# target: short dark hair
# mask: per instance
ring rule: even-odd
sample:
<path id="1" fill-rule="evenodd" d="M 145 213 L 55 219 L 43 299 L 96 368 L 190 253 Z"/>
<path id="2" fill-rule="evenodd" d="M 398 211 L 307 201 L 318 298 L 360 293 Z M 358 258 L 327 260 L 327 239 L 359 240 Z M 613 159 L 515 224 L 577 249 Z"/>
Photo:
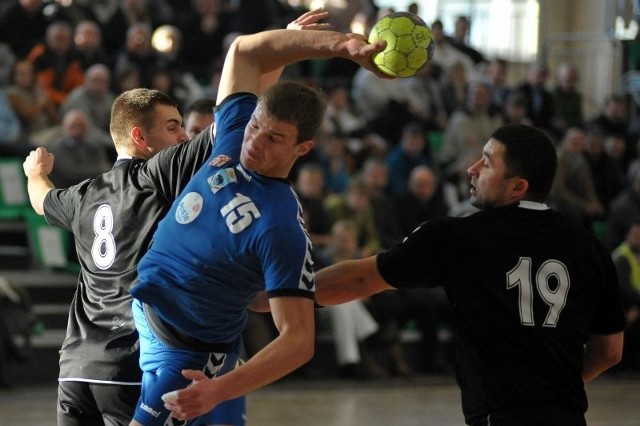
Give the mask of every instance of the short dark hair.
<path id="1" fill-rule="evenodd" d="M 283 81 L 271 87 L 261 95 L 260 100 L 264 106 L 266 114 L 276 119 L 297 125 L 298 131 L 298 138 L 297 142 L 302 142 L 306 140 L 313 139 L 323 120 L 326 107 L 326 103 L 324 95 L 318 90 L 304 83 L 293 81 Z"/>
<path id="2" fill-rule="evenodd" d="M 184 114 L 184 119 L 186 120 L 190 113 L 195 112 L 201 114 L 213 114 L 213 110 L 216 105 L 216 100 L 212 98 L 199 98 L 190 103 L 186 108 Z"/>
<path id="3" fill-rule="evenodd" d="M 555 147 L 547 135 L 535 127 L 519 124 L 509 124 L 496 129 L 490 137 L 505 145 L 504 158 L 508 175 L 521 177 L 528 181 L 528 199 L 541 202 L 546 199 L 551 189 L 557 168 L 557 155 Z"/>

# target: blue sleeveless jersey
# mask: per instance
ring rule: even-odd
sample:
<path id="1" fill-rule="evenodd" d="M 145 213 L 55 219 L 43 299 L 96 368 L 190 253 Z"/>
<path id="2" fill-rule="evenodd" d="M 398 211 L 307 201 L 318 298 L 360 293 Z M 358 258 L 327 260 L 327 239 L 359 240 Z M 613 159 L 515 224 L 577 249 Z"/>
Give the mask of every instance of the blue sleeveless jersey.
<path id="1" fill-rule="evenodd" d="M 233 342 L 245 327 L 247 305 L 258 291 L 266 290 L 268 295 L 299 296 L 313 298 L 315 289 L 311 255 L 311 244 L 302 219 L 300 203 L 287 180 L 268 178 L 248 171 L 239 164 L 240 152 L 245 128 L 256 106 L 257 98 L 249 93 L 226 98 L 216 112 L 216 141 L 210 157 L 187 185 L 157 229 L 151 248 L 141 260 L 138 267 L 139 282 L 131 291 L 134 297 L 152 306 L 162 319 L 191 337 L 210 343 Z"/>

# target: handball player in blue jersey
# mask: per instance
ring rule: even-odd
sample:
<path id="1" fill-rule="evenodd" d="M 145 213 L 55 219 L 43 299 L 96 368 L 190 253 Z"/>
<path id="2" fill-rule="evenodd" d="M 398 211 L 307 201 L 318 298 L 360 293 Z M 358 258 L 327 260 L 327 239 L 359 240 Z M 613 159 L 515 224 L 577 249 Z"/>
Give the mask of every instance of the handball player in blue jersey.
<path id="1" fill-rule="evenodd" d="M 583 386 L 620 361 L 625 323 L 615 269 L 609 253 L 592 233 L 548 208 L 544 203 L 553 182 L 557 162 L 555 148 L 543 132 L 525 125 L 508 125 L 495 130 L 483 150 L 482 158 L 469 168 L 471 204 L 483 210 L 465 218 L 442 218 L 425 222 L 393 249 L 365 259 L 338 263 L 318 272 L 316 279 L 318 303 L 327 305 L 346 302 L 390 289 L 443 286 L 455 313 L 457 332 L 457 380 L 461 390 L 463 415 L 467 424 L 477 426 L 584 426 L 588 400 Z"/>
<path id="2" fill-rule="evenodd" d="M 240 36 L 231 45 L 223 67 L 216 108 L 216 143 L 210 157 L 189 183 L 159 225 L 150 248 L 138 266 L 138 283 L 132 288 L 134 316 L 141 340 L 142 394 L 132 425 L 164 425 L 169 409 L 176 419 L 190 419 L 205 413 L 222 402 L 245 394 L 279 379 L 307 362 L 313 355 L 315 338 L 314 317 L 314 276 L 310 243 L 302 218 L 300 205 L 287 179 L 294 162 L 313 148 L 313 138 L 323 118 L 325 107 L 323 97 L 317 90 L 299 82 L 277 82 L 284 65 L 306 59 L 337 57 L 350 59 L 382 77 L 373 64 L 371 54 L 384 49 L 384 42 L 369 44 L 363 36 L 327 31 L 272 30 L 252 35 Z M 248 304 L 260 291 L 266 291 L 278 336 L 244 364 L 228 372 L 227 366 L 235 364 Z M 327 16 L 324 12 L 312 11 L 310 16 Z M 209 380 L 203 369 L 216 377 Z"/>

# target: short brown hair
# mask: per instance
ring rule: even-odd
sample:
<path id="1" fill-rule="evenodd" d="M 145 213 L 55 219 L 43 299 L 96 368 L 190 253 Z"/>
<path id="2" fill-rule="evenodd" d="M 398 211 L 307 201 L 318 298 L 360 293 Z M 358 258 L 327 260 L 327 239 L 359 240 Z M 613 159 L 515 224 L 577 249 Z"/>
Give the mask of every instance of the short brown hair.
<path id="1" fill-rule="evenodd" d="M 116 147 L 125 147 L 130 144 L 129 137 L 130 132 L 133 127 L 141 127 L 145 129 L 150 129 L 153 124 L 153 115 L 156 105 L 165 105 L 177 108 L 177 104 L 168 96 L 162 92 L 153 89 L 139 88 L 122 92 L 114 101 L 111 111 L 110 133 Z"/>
<path id="2" fill-rule="evenodd" d="M 325 97 L 320 91 L 304 83 L 292 81 L 283 81 L 269 88 L 260 98 L 260 102 L 264 105 L 266 114 L 273 118 L 296 125 L 298 130 L 298 138 L 297 142 L 302 142 L 313 138 L 318 130 L 323 120 L 326 107 Z"/>

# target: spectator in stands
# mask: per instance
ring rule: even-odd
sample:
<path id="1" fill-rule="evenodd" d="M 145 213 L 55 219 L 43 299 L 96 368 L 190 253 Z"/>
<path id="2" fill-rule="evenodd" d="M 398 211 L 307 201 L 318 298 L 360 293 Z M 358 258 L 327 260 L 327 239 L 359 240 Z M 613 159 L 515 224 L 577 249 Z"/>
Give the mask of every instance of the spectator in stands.
<path id="1" fill-rule="evenodd" d="M 63 114 L 72 109 L 79 109 L 84 111 L 90 118 L 95 126 L 105 132 L 109 132 L 111 109 L 115 96 L 111 89 L 111 72 L 107 66 L 102 64 L 94 64 L 87 69 L 84 83 L 72 91 L 62 105 L 61 112 Z M 113 145 L 110 141 L 108 145 Z"/>
<path id="2" fill-rule="evenodd" d="M 435 67 L 430 61 L 419 70 L 417 74 L 411 77 L 401 79 L 405 86 L 413 93 L 417 95 L 417 98 L 420 102 L 420 107 L 416 109 L 416 114 L 426 131 L 442 132 L 446 126 L 448 118 L 448 113 L 442 96 L 440 83 L 435 75 Z"/>
<path id="3" fill-rule="evenodd" d="M 555 87 L 552 92 L 554 103 L 555 116 L 553 121 L 555 130 L 557 134 L 561 134 L 569 127 L 584 126 L 583 103 L 583 98 L 578 86 L 580 77 L 578 69 L 574 64 L 567 62 L 562 62 L 556 69 L 555 77 L 556 81 Z"/>
<path id="4" fill-rule="evenodd" d="M 421 165 L 427 165 L 431 163 L 425 131 L 419 123 L 415 122 L 411 122 L 403 127 L 399 143 L 394 146 L 385 157 L 389 170 L 393 172 L 389 176 L 388 188 L 391 195 L 395 195 L 400 194 L 406 191 L 410 174 L 414 167 Z"/>
<path id="5" fill-rule="evenodd" d="M 449 207 L 445 200 L 442 186 L 437 172 L 430 167 L 425 165 L 421 165 L 414 168 L 411 173 L 406 191 L 395 198 L 396 200 L 397 213 L 403 236 L 408 235 L 414 230 L 423 222 L 438 217 L 444 217 L 448 215 Z"/>
<path id="6" fill-rule="evenodd" d="M 526 100 L 522 94 L 517 92 L 513 92 L 508 95 L 503 106 L 502 110 L 498 113 L 502 118 L 504 124 L 519 124 L 532 125 L 532 121 L 528 118 Z"/>
<path id="7" fill-rule="evenodd" d="M 148 23 L 140 22 L 132 25 L 127 29 L 125 42 L 115 55 L 114 73 L 119 73 L 124 69 L 131 67 L 135 67 L 139 74 L 140 82 L 139 80 L 140 87 L 151 87 L 152 81 L 152 73 L 162 66 L 157 53 L 153 50 L 151 42 L 152 32 L 152 28 Z"/>
<path id="8" fill-rule="evenodd" d="M 0 42 L 7 42 L 18 59 L 25 58 L 35 45 L 43 41 L 48 23 L 46 18 L 42 12 L 44 4 L 43 0 L 13 0 L 11 4 L 7 6 L 0 13 Z"/>
<path id="9" fill-rule="evenodd" d="M 111 65 L 111 59 L 103 45 L 103 40 L 101 27 L 95 21 L 89 20 L 82 20 L 76 25 L 73 39 L 74 47 L 81 59 L 83 69 L 86 71 L 90 66 L 100 63 L 109 66 Z"/>
<path id="10" fill-rule="evenodd" d="M 545 86 L 548 75 L 548 70 L 546 66 L 536 62 L 529 64 L 525 80 L 515 89 L 524 96 L 527 102 L 527 109 L 528 117 L 534 126 L 546 132 L 553 139 L 557 140 L 559 136 L 554 130 L 554 126 L 553 121 L 556 116 L 554 104 L 554 98 L 552 94 Z"/>
<path id="11" fill-rule="evenodd" d="M 35 46 L 30 52 L 28 58 L 34 65 L 36 76 L 52 103 L 59 108 L 70 92 L 84 82 L 84 72 L 80 58 L 73 48 L 73 29 L 69 24 L 63 21 L 54 21 L 47 28 L 45 41 Z"/>
<path id="12" fill-rule="evenodd" d="M 605 137 L 601 129 L 595 125 L 587 127 L 585 134 L 585 154 L 593 175 L 596 194 L 604 210 L 603 216 L 607 217 L 610 204 L 615 197 L 624 189 L 625 183 L 625 176 L 617 161 L 612 158 L 605 150 Z"/>
<path id="13" fill-rule="evenodd" d="M 356 160 L 348 149 L 346 138 L 336 134 L 324 134 L 320 133 L 316 141 L 316 145 L 314 149 L 316 156 L 316 160 L 320 163 L 323 168 L 325 177 L 325 190 L 329 193 L 342 193 L 346 188 L 350 178 L 356 171 Z"/>
<path id="14" fill-rule="evenodd" d="M 636 171 L 635 175 L 628 182 L 624 190 L 611 202 L 607 219 L 607 246 L 612 250 L 616 248 L 624 239 L 633 222 L 640 220 L 640 171 Z"/>
<path id="15" fill-rule="evenodd" d="M 370 130 L 380 135 L 391 145 L 396 144 L 400 137 L 404 125 L 411 121 L 419 120 L 419 112 L 421 108 L 422 101 L 417 94 L 411 92 L 405 85 L 401 79 L 380 79 L 366 70 L 360 68 L 356 73 L 352 82 L 352 97 L 356 111 L 365 119 Z"/>
<path id="16" fill-rule="evenodd" d="M 627 325 L 624 336 L 623 356 L 619 366 L 621 370 L 640 372 L 640 221 L 636 220 L 632 222 L 625 239 L 612 253 L 614 263 L 617 270 L 619 283 L 623 300 Z"/>
<path id="17" fill-rule="evenodd" d="M 64 115 L 62 125 L 62 137 L 54 141 L 48 149 L 56 157 L 56 166 L 50 176 L 50 180 L 58 187 L 68 187 L 76 184 L 87 178 L 93 178 L 111 168 L 112 164 L 103 143 L 88 139 L 90 127 L 89 119 L 84 111 L 77 109 L 71 109 Z"/>
<path id="18" fill-rule="evenodd" d="M 442 77 L 441 82 L 441 95 L 447 116 L 451 116 L 457 110 L 465 107 L 467 103 L 467 98 L 469 91 L 470 84 L 466 72 L 465 68 L 462 62 L 454 62 L 451 66 L 447 74 Z"/>
<path id="19" fill-rule="evenodd" d="M 628 110 L 624 95 L 612 94 L 606 99 L 602 110 L 589 120 L 589 124 L 596 124 L 603 130 L 605 137 L 612 134 L 622 135 L 624 137 L 626 146 L 625 159 L 625 168 L 631 162 L 636 155 L 635 145 L 637 140 L 633 135 L 638 132 L 634 130 L 628 118 Z"/>
<path id="20" fill-rule="evenodd" d="M 345 193 L 340 193 L 328 194 L 324 203 L 331 225 L 342 219 L 349 219 L 354 221 L 358 228 L 358 249 L 363 256 L 366 253 L 378 253 L 382 248 L 378 232 L 376 228 L 372 205 L 368 188 L 360 176 L 354 176 L 349 181 Z"/>
<path id="21" fill-rule="evenodd" d="M 327 109 L 321 130 L 326 133 L 339 135 L 345 139 L 347 145 L 346 147 L 354 158 L 356 163 L 354 166 L 359 169 L 362 162 L 367 158 L 374 156 L 380 157 L 386 154 L 387 146 L 386 142 L 378 135 L 372 132 L 364 119 L 355 109 L 349 97 L 348 87 L 344 84 L 339 82 L 333 82 L 326 85 L 324 90 L 327 98 Z"/>
<path id="22" fill-rule="evenodd" d="M 588 229 L 591 229 L 592 221 L 603 218 L 604 210 L 595 190 L 595 184 L 592 172 L 585 154 L 585 132 L 581 128 L 573 127 L 567 130 L 558 148 L 558 164 L 554 182 L 547 203 L 556 211 Z"/>
<path id="23" fill-rule="evenodd" d="M 302 208 L 302 213 L 308 233 L 315 249 L 319 249 L 328 243 L 331 227 L 329 215 L 324 206 L 325 195 L 325 180 L 323 168 L 317 163 L 311 162 L 302 165 L 299 169 L 294 186 L 296 192 Z"/>
<path id="24" fill-rule="evenodd" d="M 452 68 L 455 63 L 461 63 L 465 71 L 467 78 L 471 81 L 476 80 L 479 76 L 474 63 L 469 56 L 454 47 L 450 40 L 444 33 L 443 24 L 440 20 L 436 20 L 431 25 L 434 41 L 436 45 L 435 49 L 437 53 L 433 57 L 432 62 L 436 65 L 441 68 L 442 72 L 441 77 L 443 78 L 451 72 Z"/>
<path id="25" fill-rule="evenodd" d="M 108 54 L 112 55 L 119 51 L 126 42 L 129 30 L 134 26 L 141 24 L 145 24 L 151 29 L 156 28 L 163 24 L 170 23 L 172 19 L 172 10 L 165 0 L 154 0 L 153 2 L 146 0 L 116 0 L 119 6 L 111 11 L 111 15 L 107 18 L 103 24 L 104 45 Z"/>
<path id="26" fill-rule="evenodd" d="M 507 76 L 509 64 L 504 58 L 493 58 L 489 63 L 485 79 L 491 91 L 490 113 L 494 114 L 503 112 L 507 100 L 514 89 L 507 82 Z"/>
<path id="27" fill-rule="evenodd" d="M 57 109 L 46 93 L 40 82 L 36 79 L 34 67 L 30 61 L 23 59 L 14 63 L 11 75 L 11 84 L 7 89 L 7 97 L 9 102 L 21 121 L 22 134 L 21 139 L 25 145 L 29 145 L 33 143 L 39 133 L 44 131 L 58 122 L 58 114 Z"/>
<path id="28" fill-rule="evenodd" d="M 483 54 L 469 44 L 469 40 L 470 22 L 468 17 L 464 16 L 459 16 L 455 22 L 454 32 L 453 36 L 449 38 L 451 45 L 469 57 L 476 66 L 485 62 L 487 62 Z"/>
<path id="29" fill-rule="evenodd" d="M 132 64 L 126 64 L 115 71 L 114 76 L 113 92 L 117 95 L 129 90 L 141 87 L 141 76 L 138 67 Z"/>
<path id="30" fill-rule="evenodd" d="M 326 311 L 332 324 L 332 335 L 340 377 L 360 379 L 383 376 L 385 372 L 377 362 L 367 346 L 366 340 L 379 330 L 379 326 L 366 307 L 362 300 L 355 300 L 344 304 L 328 307 Z M 316 269 L 320 269 L 340 261 L 361 258 L 358 248 L 358 226 L 352 221 L 348 219 L 340 219 L 331 228 L 330 237 L 326 246 L 316 251 L 315 262 Z"/>
<path id="31" fill-rule="evenodd" d="M 379 235 L 381 245 L 383 249 L 392 247 L 403 240 L 405 235 L 402 231 L 399 225 L 397 207 L 394 199 L 390 194 L 388 189 L 389 183 L 389 167 L 384 159 L 376 157 L 370 157 L 364 163 L 361 172 L 362 180 L 368 189 L 374 216 L 375 225 Z"/>
<path id="32" fill-rule="evenodd" d="M 188 105 L 184 113 L 184 123 L 185 130 L 190 139 L 192 139 L 208 126 L 214 122 L 214 118 L 215 98 L 201 98 Z M 215 123 L 213 128 L 215 129 Z"/>
<path id="33" fill-rule="evenodd" d="M 221 0 L 194 0 L 193 7 L 178 25 L 184 37 L 181 58 L 186 68 L 190 70 L 203 85 L 208 80 L 214 67 L 220 67 L 223 60 L 223 46 L 224 38 L 230 31 L 230 14 L 224 10 Z"/>

